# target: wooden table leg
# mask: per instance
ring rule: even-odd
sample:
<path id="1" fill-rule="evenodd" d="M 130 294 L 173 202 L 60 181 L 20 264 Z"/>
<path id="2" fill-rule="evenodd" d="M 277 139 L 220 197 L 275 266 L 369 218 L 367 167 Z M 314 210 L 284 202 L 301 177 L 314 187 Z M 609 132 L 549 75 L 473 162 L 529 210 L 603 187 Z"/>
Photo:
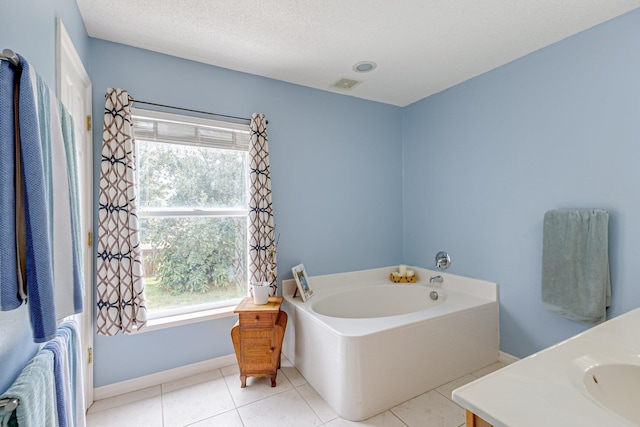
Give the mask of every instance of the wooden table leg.
<path id="1" fill-rule="evenodd" d="M 466 427 L 493 427 L 492 425 L 483 419 L 468 410 L 466 410 Z"/>
<path id="2" fill-rule="evenodd" d="M 247 376 L 245 375 L 240 375 L 241 384 L 241 388 L 245 388 L 246 386 L 246 380 Z"/>

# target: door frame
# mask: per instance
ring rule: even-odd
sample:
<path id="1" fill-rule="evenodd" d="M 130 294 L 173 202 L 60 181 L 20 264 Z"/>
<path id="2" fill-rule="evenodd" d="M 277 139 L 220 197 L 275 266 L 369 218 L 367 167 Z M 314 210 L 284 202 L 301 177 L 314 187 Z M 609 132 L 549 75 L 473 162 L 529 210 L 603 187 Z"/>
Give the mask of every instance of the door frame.
<path id="1" fill-rule="evenodd" d="M 81 79 L 84 102 L 83 109 L 83 117 L 74 117 L 74 121 L 81 120 L 82 128 L 85 133 L 84 146 L 87 161 L 78 165 L 79 180 L 88 184 L 80 186 L 83 192 L 81 196 L 82 204 L 80 208 L 82 220 L 82 246 L 84 254 L 84 265 L 85 293 L 83 302 L 84 308 L 83 312 L 73 317 L 78 323 L 81 343 L 84 381 L 84 390 L 86 410 L 93 404 L 93 360 L 94 318 L 93 314 L 94 266 L 94 251 L 92 241 L 92 235 L 94 215 L 93 210 L 93 188 L 94 184 L 93 169 L 93 145 L 91 128 L 92 106 L 92 83 L 69 35 L 62 21 L 57 18 L 56 45 L 56 71 L 57 97 L 64 102 L 66 98 L 67 85 L 63 83 L 63 70 L 71 70 Z M 82 138 L 78 138 L 76 133 L 76 141 L 82 141 Z"/>

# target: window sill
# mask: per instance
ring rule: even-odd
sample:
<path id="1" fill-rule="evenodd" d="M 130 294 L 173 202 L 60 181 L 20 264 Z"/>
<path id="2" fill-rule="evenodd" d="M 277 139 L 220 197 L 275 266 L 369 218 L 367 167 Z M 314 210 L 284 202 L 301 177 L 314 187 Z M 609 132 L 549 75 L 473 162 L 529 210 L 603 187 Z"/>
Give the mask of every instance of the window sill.
<path id="1" fill-rule="evenodd" d="M 184 325 L 206 321 L 221 318 L 229 317 L 237 315 L 234 312 L 236 305 L 229 306 L 206 310 L 170 316 L 148 320 L 146 325 L 141 329 L 136 332 L 138 333 L 142 333 L 154 331 Z"/>

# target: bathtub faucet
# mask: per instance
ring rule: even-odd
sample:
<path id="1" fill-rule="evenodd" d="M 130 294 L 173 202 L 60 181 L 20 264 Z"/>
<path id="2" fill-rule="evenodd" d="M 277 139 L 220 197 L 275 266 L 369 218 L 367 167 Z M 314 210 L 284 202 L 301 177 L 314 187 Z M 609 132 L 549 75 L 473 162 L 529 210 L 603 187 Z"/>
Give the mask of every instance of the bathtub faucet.
<path id="1" fill-rule="evenodd" d="M 442 283 L 444 279 L 443 278 L 441 275 L 437 275 L 430 278 L 429 281 L 430 284 L 435 283 Z"/>

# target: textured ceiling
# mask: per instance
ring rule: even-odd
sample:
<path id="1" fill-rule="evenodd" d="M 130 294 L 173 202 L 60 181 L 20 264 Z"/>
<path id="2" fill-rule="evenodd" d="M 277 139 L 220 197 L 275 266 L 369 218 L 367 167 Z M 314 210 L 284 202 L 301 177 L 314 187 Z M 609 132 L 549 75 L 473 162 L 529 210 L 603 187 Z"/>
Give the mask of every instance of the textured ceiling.
<path id="1" fill-rule="evenodd" d="M 640 6 L 640 0 L 262 0 L 76 0 L 90 36 L 292 83 L 400 106 L 407 105 Z M 353 72 L 354 63 L 365 60 L 377 62 L 377 68 L 369 73 Z M 363 81 L 349 90 L 334 88 L 333 84 L 344 77 Z"/>

